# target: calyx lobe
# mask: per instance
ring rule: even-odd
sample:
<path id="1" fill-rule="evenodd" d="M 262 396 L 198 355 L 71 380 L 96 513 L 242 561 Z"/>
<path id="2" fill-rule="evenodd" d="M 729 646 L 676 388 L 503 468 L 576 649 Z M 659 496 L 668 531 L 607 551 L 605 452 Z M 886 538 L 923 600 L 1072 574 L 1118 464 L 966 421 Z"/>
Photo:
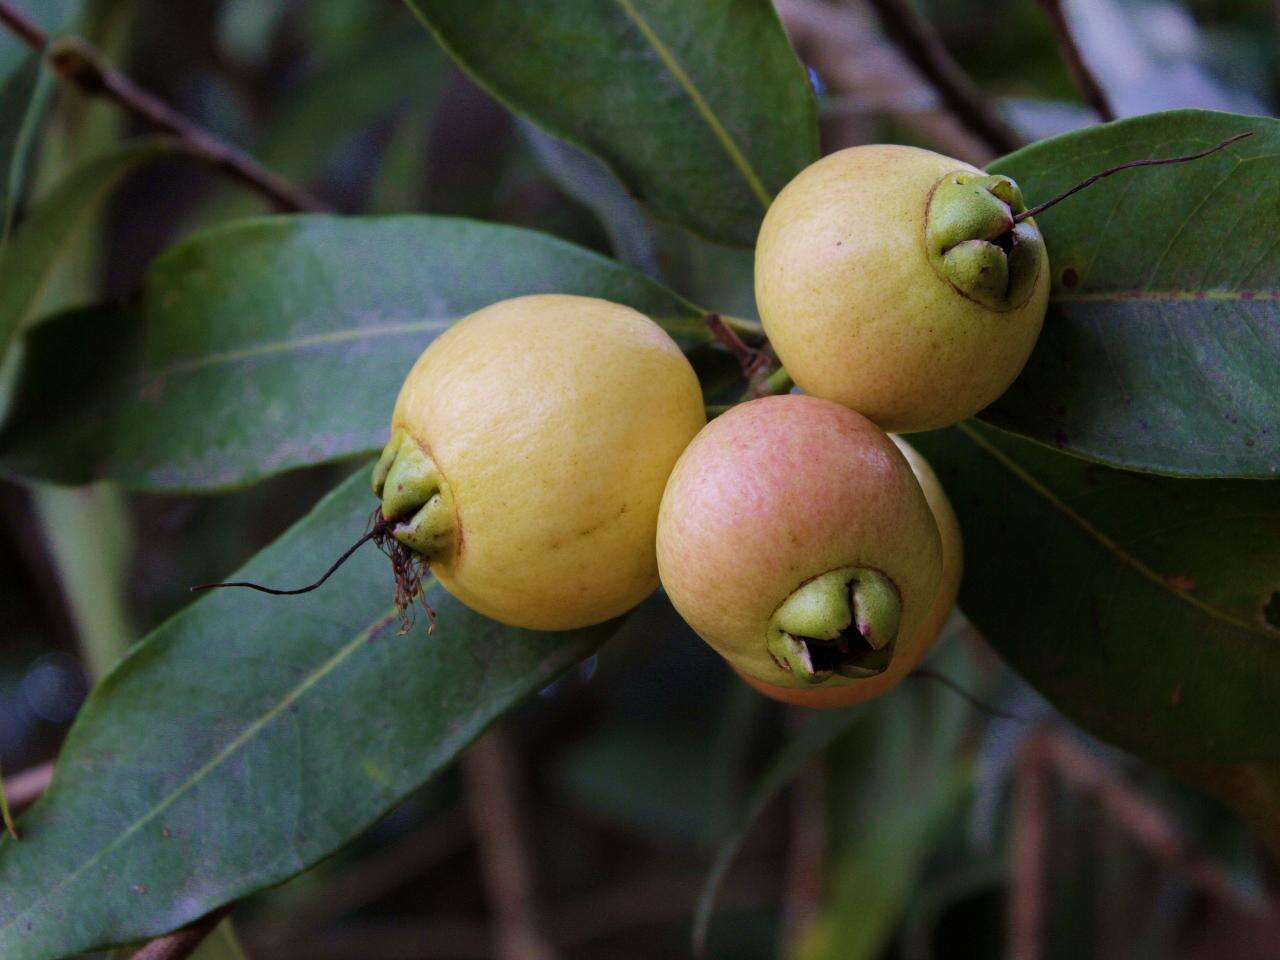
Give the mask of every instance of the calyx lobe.
<path id="1" fill-rule="evenodd" d="M 929 260 L 935 271 L 962 295 L 994 310 L 1001 311 L 1017 308 L 1031 296 L 1044 256 L 1044 242 L 1033 220 L 1014 221 L 1027 208 L 1016 182 L 1004 176 L 961 171 L 945 175 L 935 186 L 929 198 L 925 224 L 925 239 Z"/>
<path id="2" fill-rule="evenodd" d="M 886 670 L 893 656 L 901 614 L 901 598 L 895 583 L 881 571 L 868 567 L 843 567 L 806 581 L 779 606 L 770 621 L 765 645 L 778 667 L 807 682 L 819 683 L 835 675 L 850 678 L 872 677 Z"/>
<path id="3" fill-rule="evenodd" d="M 454 515 L 447 485 L 437 466 L 425 449 L 406 430 L 395 428 L 374 469 L 372 481 L 374 494 L 381 499 L 382 516 L 393 522 L 390 533 L 399 542 L 425 557 L 438 556 L 448 549 L 453 537 Z"/>

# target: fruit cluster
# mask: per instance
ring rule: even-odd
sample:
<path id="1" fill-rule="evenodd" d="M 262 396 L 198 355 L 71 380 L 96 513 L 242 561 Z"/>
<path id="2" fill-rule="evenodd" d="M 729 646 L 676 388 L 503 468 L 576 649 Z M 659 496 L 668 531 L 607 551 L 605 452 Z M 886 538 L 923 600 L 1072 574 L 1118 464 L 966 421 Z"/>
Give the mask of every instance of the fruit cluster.
<path id="1" fill-rule="evenodd" d="M 998 398 L 1026 363 L 1045 315 L 1049 274 L 1044 243 L 1012 180 L 921 149 L 866 145 L 832 154 L 806 169 L 780 193 L 765 217 L 755 253 L 756 297 L 766 335 L 803 395 L 768 396 L 740 404 L 708 424 L 698 378 L 674 341 L 655 322 L 626 306 L 577 295 L 533 295 L 495 303 L 458 322 L 421 355 L 403 385 L 372 482 L 391 536 L 426 561 L 445 588 L 476 611 L 513 626 L 549 630 L 581 627 L 618 616 L 662 584 L 678 612 L 749 684 L 780 700 L 812 706 L 846 706 L 884 692 L 910 672 L 934 643 L 956 599 L 962 560 L 959 525 L 931 467 L 904 441 L 883 432 L 931 429 L 955 423 Z"/>

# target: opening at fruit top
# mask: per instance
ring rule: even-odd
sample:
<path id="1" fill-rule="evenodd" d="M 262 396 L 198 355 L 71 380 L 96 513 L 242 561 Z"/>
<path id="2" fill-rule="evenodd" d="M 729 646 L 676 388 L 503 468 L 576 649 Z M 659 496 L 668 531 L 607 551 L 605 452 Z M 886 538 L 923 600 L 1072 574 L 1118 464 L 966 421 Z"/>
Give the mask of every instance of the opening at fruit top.
<path id="1" fill-rule="evenodd" d="M 998 312 L 1013 309 L 1028 301 L 1046 259 L 1043 239 L 1035 223 L 1021 216 L 1027 208 L 1016 182 L 1005 176 L 959 171 L 944 176 L 934 187 L 929 198 L 925 224 L 925 238 L 929 259 L 935 271 L 962 295 Z"/>
<path id="2" fill-rule="evenodd" d="M 865 678 L 885 672 L 893 658 L 901 614 L 901 598 L 896 584 L 880 570 L 863 567 L 842 567 L 805 582 L 779 606 L 771 619 L 765 644 L 777 667 L 808 683 L 820 683 L 832 677 Z"/>
<path id="3" fill-rule="evenodd" d="M 420 443 L 401 428 L 396 428 L 384 448 L 372 476 L 373 493 L 380 498 L 382 515 L 391 523 L 390 534 L 397 542 L 427 558 L 438 557 L 449 549 L 453 539 L 454 513 L 446 483 L 435 463 Z"/>

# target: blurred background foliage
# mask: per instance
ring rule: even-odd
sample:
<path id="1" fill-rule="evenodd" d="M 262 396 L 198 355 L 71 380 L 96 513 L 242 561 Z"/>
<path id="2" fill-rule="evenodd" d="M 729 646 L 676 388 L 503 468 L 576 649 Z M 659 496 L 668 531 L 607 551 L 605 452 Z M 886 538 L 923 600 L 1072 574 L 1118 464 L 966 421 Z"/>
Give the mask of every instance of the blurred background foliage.
<path id="1" fill-rule="evenodd" d="M 483 744 L 507 765 L 507 790 L 479 763 L 436 780 L 346 851 L 238 911 L 239 946 L 226 931 L 201 948 L 206 960 L 240 955 L 297 958 L 491 957 L 505 920 L 495 898 L 491 860 L 474 831 L 498 796 L 515 797 L 547 955 L 583 957 L 687 957 L 694 907 L 716 849 L 740 839 L 709 927 L 708 954 L 736 958 L 1047 958 L 1280 957 L 1276 875 L 1226 810 L 1152 769 L 1083 736 L 1005 669 L 958 616 L 930 666 L 1016 718 L 979 711 L 942 685 L 916 679 L 878 703 L 828 724 L 812 763 L 749 823 L 751 791 L 788 741 L 805 736 L 805 718 L 751 694 L 657 597 L 597 656 L 522 708 Z M 145 87 L 345 213 L 428 211 L 530 226 L 619 257 L 714 310 L 752 316 L 750 256 L 651 221 L 596 162 L 511 116 L 451 65 L 402 4 L 380 0 L 94 0 L 80 30 Z M 128 496 L 110 488 L 31 490 L 0 481 L 0 767 L 12 773 L 50 759 L 90 683 L 136 639 L 188 602 L 187 586 L 230 572 L 304 513 L 351 465 L 340 464 L 290 475 L 225 497 Z M 1087 58 L 1121 116 L 1187 105 L 1273 114 L 1280 91 L 1280 6 L 1269 0 L 1072 0 L 1064 6 Z M 778 8 L 820 94 L 824 150 L 883 139 L 926 145 L 980 163 L 991 156 L 952 119 L 859 3 L 779 0 Z M 99 216 L 80 231 L 44 292 L 40 310 L 131 294 L 153 255 L 196 227 L 266 211 L 260 200 L 189 160 L 163 159 L 131 175 Z M 954 53 L 1030 139 L 1090 123 L 1034 0 L 931 0 L 921 5 Z M 28 204 L 72 166 L 139 131 L 110 104 L 59 91 L 29 163 Z"/>

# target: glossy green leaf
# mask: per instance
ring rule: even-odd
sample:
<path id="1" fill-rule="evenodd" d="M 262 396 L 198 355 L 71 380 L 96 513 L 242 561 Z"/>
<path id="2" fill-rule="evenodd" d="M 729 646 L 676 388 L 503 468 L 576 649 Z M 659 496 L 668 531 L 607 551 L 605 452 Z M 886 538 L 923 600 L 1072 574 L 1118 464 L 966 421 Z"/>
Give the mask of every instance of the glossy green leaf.
<path id="1" fill-rule="evenodd" d="M 9 224 L 13 207 L 21 198 L 34 131 L 42 118 L 48 103 L 52 85 L 51 76 L 41 70 L 39 57 L 6 28 L 0 25 L 0 222 Z M 41 0 L 35 4 L 25 3 L 19 5 L 25 15 L 47 32 L 55 35 L 64 31 L 78 19 L 84 6 L 83 0 Z"/>
<path id="2" fill-rule="evenodd" d="M 0 85 L 0 246 L 6 242 L 16 219 L 17 209 L 25 192 L 36 131 L 47 107 L 53 84 L 51 72 L 41 69 L 39 61 L 32 57 L 29 62 Z"/>
<path id="3" fill-rule="evenodd" d="M 1240 763 L 1280 759 L 1280 547 L 1280 482 L 1159 478 L 1102 467 L 971 422 L 950 430 L 912 436 L 912 442 L 930 459 L 948 491 L 965 531 L 966 565 L 960 600 L 963 610 L 1008 662 L 1062 711 L 1099 736 L 1153 758 L 1198 763 Z"/>
<path id="4" fill-rule="evenodd" d="M 791 955 L 806 960 L 875 960 L 880 957 L 905 914 L 925 862 L 944 829 L 960 815 L 968 794 L 970 768 L 960 746 L 972 707 L 952 691 L 923 678 L 885 698 L 827 752 L 827 782 L 829 873 L 828 892 L 812 927 L 803 932 Z M 980 677 L 959 635 L 945 637 L 929 666 L 968 691 L 974 689 Z"/>
<path id="5" fill-rule="evenodd" d="M 769 0 L 707 0 L 694 4 L 672 0 L 532 0 L 514 4 L 499 0 L 407 0 L 442 45 L 491 93 L 550 132 L 600 157 L 655 214 L 724 243 L 751 246 L 772 196 L 818 154 L 815 99 Z"/>
<path id="6" fill-rule="evenodd" d="M 653 227 L 643 208 L 601 161 L 579 149 L 546 133 L 529 121 L 520 121 L 519 128 L 547 173 L 565 193 L 592 211 L 609 237 L 610 245 L 617 259 L 656 278 L 661 275 L 653 240 Z"/>
<path id="7" fill-rule="evenodd" d="M 634 306 L 664 325 L 685 347 L 709 340 L 699 311 L 663 287 L 614 261 L 537 232 L 451 218 L 420 216 L 355 219 L 303 215 L 242 221 L 197 235 L 156 260 L 140 307 L 64 316 L 31 332 L 11 422 L 0 436 L 0 468 L 23 476 L 77 483 L 104 476 L 134 489 L 209 491 L 242 485 L 303 465 L 329 461 L 381 448 L 400 383 L 421 351 L 457 318 L 500 299 L 549 291 L 599 296 Z"/>
<path id="8" fill-rule="evenodd" d="M 423 206 L 431 159 L 427 148 L 433 123 L 433 113 L 428 110 L 416 109 L 407 112 L 397 120 L 394 130 L 383 149 L 369 202 L 369 212 L 380 214 L 405 213 L 420 210 Z"/>
<path id="9" fill-rule="evenodd" d="M 85 225 L 124 176 L 142 164 L 176 151 L 178 147 L 169 141 L 149 140 L 125 145 L 85 163 L 60 182 L 28 216 L 0 252 L 0 358 L 5 353 L 16 335 L 31 318 L 62 254 L 72 246 L 77 231 Z"/>
<path id="10" fill-rule="evenodd" d="M 434 634 L 428 635 L 424 616 L 405 634 L 397 630 L 388 560 L 368 547 L 339 570 L 323 589 L 300 597 L 273 597 L 233 589 L 208 595 L 156 630 L 94 690 L 65 742 L 50 791 L 22 820 L 23 841 L 0 843 L 0 955 L 9 960 L 43 960 L 160 934 L 263 887 L 282 882 L 337 850 L 451 761 L 489 722 L 600 644 L 616 627 L 612 624 L 566 634 L 512 630 L 473 614 L 434 585 L 428 597 L 440 615 Z M 373 503 L 367 465 L 321 502 L 314 511 L 235 575 L 286 586 L 310 579 L 363 530 Z"/>
<path id="11" fill-rule="evenodd" d="M 296 180 L 313 180 L 327 163 L 331 163 L 336 149 L 347 145 L 358 131 L 402 108 L 432 109 L 448 74 L 448 59 L 424 47 L 404 25 L 398 24 L 374 34 L 312 79 L 281 107 L 281 115 L 261 150 L 261 161 L 270 168 Z"/>
<path id="12" fill-rule="evenodd" d="M 1181 155 L 1203 150 L 1232 135 L 1252 130 L 1253 137 L 1192 163 L 1124 171 L 1055 206 L 1037 218 L 1047 240 L 1052 272 L 1051 303 L 1043 334 L 1026 370 L 1004 397 L 982 415 L 988 421 L 1084 457 L 1121 467 L 1169 475 L 1280 477 L 1280 242 L 1280 121 L 1186 109 L 1097 126 L 1032 145 L 994 163 L 991 169 L 1017 178 L 1030 205 L 1044 201 L 1095 172 L 1134 159 Z"/>
<path id="13" fill-rule="evenodd" d="M 727 830 L 718 847 L 697 904 L 693 929 L 693 943 L 696 956 L 704 955 L 707 936 L 720 887 L 750 828 L 775 797 L 804 770 L 806 766 L 870 709 L 868 704 L 845 710 L 832 710 L 816 713 L 779 752 L 756 783 Z"/>

